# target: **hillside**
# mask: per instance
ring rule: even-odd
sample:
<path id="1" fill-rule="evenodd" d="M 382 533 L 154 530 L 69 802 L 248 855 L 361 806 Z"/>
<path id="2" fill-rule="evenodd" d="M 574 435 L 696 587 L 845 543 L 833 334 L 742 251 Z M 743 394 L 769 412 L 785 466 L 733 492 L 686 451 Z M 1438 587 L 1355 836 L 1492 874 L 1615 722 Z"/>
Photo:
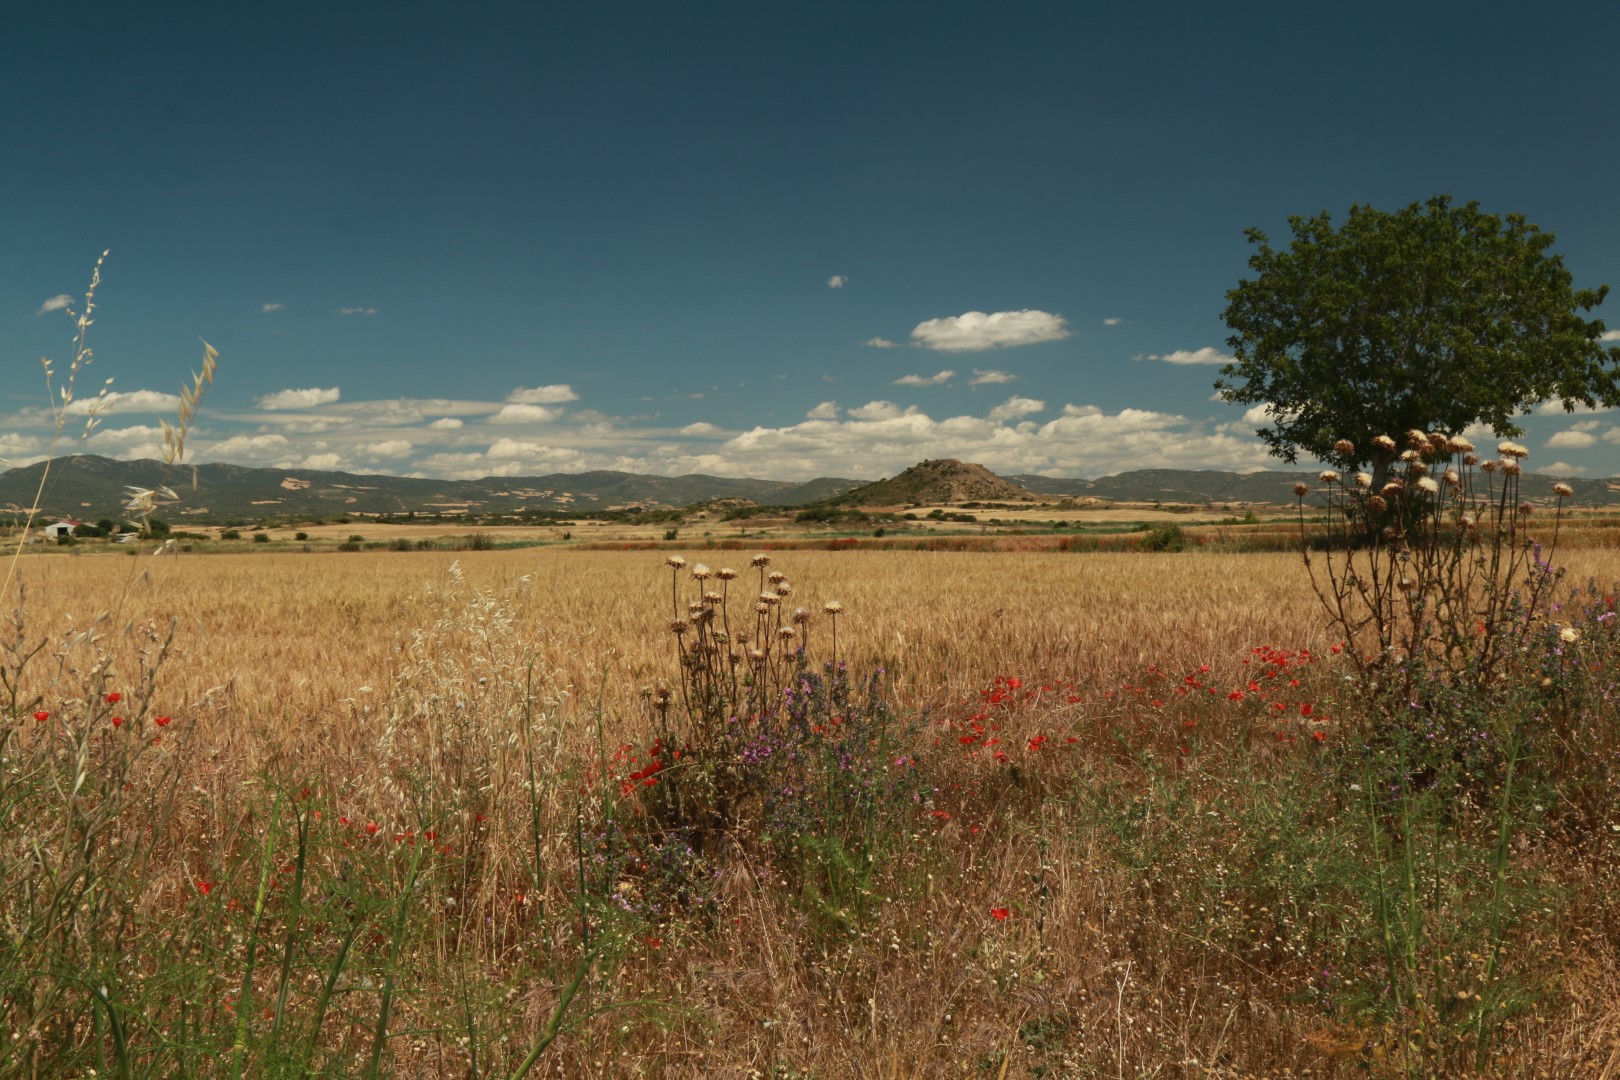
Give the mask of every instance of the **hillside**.
<path id="1" fill-rule="evenodd" d="M 933 505 L 969 502 L 1036 502 L 1038 497 L 1019 485 L 996 475 L 983 466 L 951 459 L 922 461 L 894 477 L 858 487 L 837 497 L 836 503 L 855 505 Z"/>

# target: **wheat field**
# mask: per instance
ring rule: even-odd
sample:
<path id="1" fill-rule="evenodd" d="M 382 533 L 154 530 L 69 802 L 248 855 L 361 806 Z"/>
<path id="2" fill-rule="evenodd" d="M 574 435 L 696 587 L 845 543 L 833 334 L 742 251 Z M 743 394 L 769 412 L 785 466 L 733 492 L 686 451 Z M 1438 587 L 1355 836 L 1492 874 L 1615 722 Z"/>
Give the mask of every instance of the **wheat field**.
<path id="1" fill-rule="evenodd" d="M 1483 1057 L 1455 1005 L 1412 1023 L 1352 1010 L 1353 992 L 1326 993 L 1324 959 L 1364 916 L 1323 914 L 1337 887 L 1315 869 L 1362 840 L 1334 833 L 1290 849 L 1283 812 L 1332 819 L 1327 753 L 1355 702 L 1334 697 L 1333 635 L 1296 555 L 795 551 L 772 556 L 810 618 L 807 652 L 831 660 L 828 602 L 838 601 L 837 658 L 858 673 L 883 669 L 887 720 L 862 732 L 893 764 L 927 762 L 926 783 L 848 804 L 884 832 L 833 838 L 801 822 L 784 850 L 737 837 L 770 817 L 763 806 L 683 819 L 630 769 L 666 728 L 653 701 L 681 678 L 671 629 L 699 558 L 751 582 L 747 553 L 689 551 L 680 571 L 654 552 L 526 551 L 24 558 L 19 643 L 44 643 L 13 698 L 7 866 L 39 868 L 54 825 L 28 818 L 62 792 L 20 778 L 93 759 L 111 779 L 79 814 L 106 864 L 83 860 L 85 926 L 71 930 L 47 910 L 27 1009 L 13 986 L 2 1075 L 77 1075 L 136 1062 L 160 1075 L 689 1076 L 735 1077 L 1441 1075 L 1463 1063 L 1495 1075 L 1600 1075 L 1620 1062 L 1609 848 L 1523 853 L 1527 874 L 1564 881 L 1518 924 L 1502 963 L 1530 986 Z M 1287 727 L 1229 703 L 1261 667 L 1293 676 Z M 1572 580 L 1620 580 L 1614 549 L 1564 552 Z M 103 1006 L 60 968 L 71 964 L 117 982 Z M 1448 995 L 1472 992 L 1463 961 L 1444 956 Z M 89 730 L 52 736 L 58 713 Z"/>

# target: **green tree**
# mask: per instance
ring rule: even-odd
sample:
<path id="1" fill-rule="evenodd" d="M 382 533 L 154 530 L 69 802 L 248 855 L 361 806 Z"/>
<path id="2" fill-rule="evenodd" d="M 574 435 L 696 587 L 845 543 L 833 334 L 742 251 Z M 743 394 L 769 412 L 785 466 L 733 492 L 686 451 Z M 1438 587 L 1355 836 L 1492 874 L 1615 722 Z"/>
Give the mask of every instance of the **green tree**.
<path id="1" fill-rule="evenodd" d="M 1392 456 L 1371 445 L 1374 436 L 1418 430 L 1456 434 L 1481 421 L 1506 438 L 1523 433 L 1513 419 L 1554 398 L 1566 408 L 1620 405 L 1620 348 L 1600 345 L 1605 324 L 1579 315 L 1600 305 L 1609 289 L 1576 290 L 1560 256 L 1548 253 L 1555 239 L 1515 213 L 1503 218 L 1438 196 L 1392 213 L 1357 204 L 1338 228 L 1327 214 L 1289 219 L 1294 238 L 1287 250 L 1274 250 L 1260 229 L 1245 232 L 1256 248 L 1248 263 L 1254 274 L 1229 291 L 1224 317 L 1234 358 L 1214 385 L 1227 402 L 1270 405 L 1269 426 L 1256 430 L 1275 455 L 1292 464 L 1301 452 L 1347 467 L 1371 461 L 1381 478 Z M 1347 455 L 1333 448 L 1336 440 L 1348 439 L 1356 449 Z"/>

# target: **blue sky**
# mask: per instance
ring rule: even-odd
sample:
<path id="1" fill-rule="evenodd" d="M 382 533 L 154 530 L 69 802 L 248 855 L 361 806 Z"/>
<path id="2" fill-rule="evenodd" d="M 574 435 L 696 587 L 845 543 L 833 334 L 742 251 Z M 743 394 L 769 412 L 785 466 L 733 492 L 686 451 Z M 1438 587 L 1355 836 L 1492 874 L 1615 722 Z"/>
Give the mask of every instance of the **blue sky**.
<path id="1" fill-rule="evenodd" d="M 190 444 L 190 460 L 452 477 L 611 469 L 784 478 L 885 476 L 927 457 L 963 457 L 1003 472 L 1092 477 L 1142 467 L 1245 468 L 1273 465 L 1241 408 L 1212 400 L 1226 291 L 1245 273 L 1249 225 L 1286 240 L 1288 217 L 1368 203 L 1390 209 L 1443 192 L 1551 230 L 1578 287 L 1620 282 L 1617 5 L 1583 1 L 1537 9 L 1509 4 L 646 4 L 38 5 L 8 15 L 0 67 L 0 454 L 17 465 L 39 458 L 50 432 L 38 359 L 71 360 L 73 327 L 60 297 L 80 298 L 97 255 L 109 248 L 81 396 L 114 379 L 96 431 L 71 421 L 64 450 L 155 457 L 158 423 L 207 339 L 222 357 Z M 1620 474 L 1620 415 L 1558 413 L 1528 420 L 1533 469 L 1591 476 Z M 1620 328 L 1619 297 L 1597 312 Z"/>

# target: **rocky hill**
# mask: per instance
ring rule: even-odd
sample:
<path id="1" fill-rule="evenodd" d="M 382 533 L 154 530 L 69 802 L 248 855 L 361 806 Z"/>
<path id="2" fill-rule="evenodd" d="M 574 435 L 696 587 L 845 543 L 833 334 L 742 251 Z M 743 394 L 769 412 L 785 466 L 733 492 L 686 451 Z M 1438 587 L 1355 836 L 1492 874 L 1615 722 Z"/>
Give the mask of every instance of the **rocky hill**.
<path id="1" fill-rule="evenodd" d="M 858 487 L 839 496 L 834 501 L 842 504 L 875 506 L 884 505 L 941 505 L 971 502 L 1036 502 L 1038 497 L 1019 485 L 996 475 L 981 465 L 950 459 L 922 461 L 894 477 Z"/>

